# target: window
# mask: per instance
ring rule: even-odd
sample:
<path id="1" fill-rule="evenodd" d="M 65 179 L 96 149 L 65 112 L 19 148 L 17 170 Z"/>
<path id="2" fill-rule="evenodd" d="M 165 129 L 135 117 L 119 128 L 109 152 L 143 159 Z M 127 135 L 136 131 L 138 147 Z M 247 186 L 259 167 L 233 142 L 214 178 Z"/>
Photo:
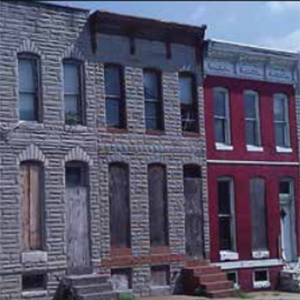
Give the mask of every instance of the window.
<path id="1" fill-rule="evenodd" d="M 218 181 L 218 206 L 219 228 L 219 234 L 220 250 L 224 250 L 235 251 L 235 236 L 234 213 L 234 201 L 233 190 L 234 192 L 233 180 L 229 178 L 219 178 Z"/>
<path id="2" fill-rule="evenodd" d="M 276 94 L 273 99 L 274 111 L 275 134 L 275 136 L 276 146 L 288 148 L 290 147 L 290 141 L 289 122 L 289 118 L 288 99 L 285 95 L 281 94 Z"/>
<path id="3" fill-rule="evenodd" d="M 110 127 L 121 128 L 125 128 L 126 126 L 125 118 L 126 114 L 125 109 L 125 104 L 123 86 L 124 76 L 122 67 L 118 65 L 105 65 L 104 71 L 105 83 L 106 108 L 106 118 L 107 126 Z"/>
<path id="4" fill-rule="evenodd" d="M 114 291 L 124 291 L 128 290 L 132 288 L 132 270 L 127 268 L 123 268 L 119 269 L 112 269 L 111 272 L 111 279 Z"/>
<path id="5" fill-rule="evenodd" d="M 42 273 L 43 274 L 23 274 L 22 277 L 22 291 L 26 291 L 24 292 L 30 291 L 45 290 L 46 288 L 46 275 Z"/>
<path id="6" fill-rule="evenodd" d="M 167 286 L 170 284 L 170 280 L 169 279 L 170 275 L 169 266 L 155 266 L 151 267 L 151 285 L 152 287 Z"/>
<path id="7" fill-rule="evenodd" d="M 161 79 L 161 75 L 158 71 L 152 70 L 144 70 L 144 86 L 145 108 L 145 114 L 146 130 L 164 130 L 163 119 L 163 115 L 162 94 Z"/>
<path id="8" fill-rule="evenodd" d="M 259 111 L 259 97 L 257 93 L 253 91 L 245 91 L 244 96 L 245 121 L 246 135 L 246 141 L 247 145 L 256 146 L 261 146 L 260 126 Z"/>
<path id="9" fill-rule="evenodd" d="M 115 248 L 130 248 L 130 206 L 129 173 L 129 169 L 127 165 L 122 163 L 112 163 L 109 167 L 109 187 L 110 209 L 110 228 L 111 246 Z"/>
<path id="10" fill-rule="evenodd" d="M 219 143 L 229 145 L 231 144 L 230 128 L 230 124 L 229 101 L 229 95 L 227 90 L 223 88 L 214 88 L 213 92 L 214 106 L 214 117 L 215 135 L 215 139 L 216 143 Z"/>
<path id="11" fill-rule="evenodd" d="M 64 79 L 64 105 L 65 119 L 65 123 L 71 125 L 84 124 L 84 92 L 83 83 L 84 85 L 83 76 L 83 65 L 80 61 L 68 59 L 63 61 Z"/>
<path id="12" fill-rule="evenodd" d="M 25 162 L 20 165 L 21 181 L 21 194 L 22 216 L 22 227 L 23 249 L 24 252 L 34 250 L 42 250 L 43 244 L 42 216 L 43 205 L 42 201 L 43 179 L 42 167 L 38 163 L 32 162 Z"/>
<path id="13" fill-rule="evenodd" d="M 292 194 L 293 181 L 294 180 L 286 178 L 288 179 L 282 179 L 280 182 L 279 187 L 280 195 L 285 196 L 291 196 Z"/>
<path id="14" fill-rule="evenodd" d="M 196 92 L 197 87 L 195 78 L 193 74 L 185 73 L 181 73 L 179 76 L 180 95 L 181 111 L 182 130 L 185 131 L 196 132 L 198 129 L 198 124 L 197 120 L 198 116 L 197 108 L 197 90 Z"/>
<path id="15" fill-rule="evenodd" d="M 39 110 L 42 106 L 41 104 L 40 81 L 40 62 L 39 57 L 33 54 L 22 53 L 18 55 L 18 62 L 19 84 L 19 119 L 26 121 L 41 121 L 41 114 Z"/>
<path id="16" fill-rule="evenodd" d="M 254 270 L 253 275 L 253 287 L 258 289 L 259 288 L 266 288 L 270 287 L 270 281 L 269 274 L 268 270 Z"/>
<path id="17" fill-rule="evenodd" d="M 153 164 L 148 167 L 148 177 L 149 199 L 150 228 L 150 242 L 151 246 L 164 246 L 168 245 L 168 223 L 167 192 L 166 173 L 165 166 L 157 164 Z"/>
<path id="18" fill-rule="evenodd" d="M 252 251 L 259 251 L 268 249 L 267 242 L 267 220 L 266 201 L 266 197 L 265 180 L 261 178 L 252 178 L 250 181 L 250 200 L 251 204 L 252 234 Z"/>

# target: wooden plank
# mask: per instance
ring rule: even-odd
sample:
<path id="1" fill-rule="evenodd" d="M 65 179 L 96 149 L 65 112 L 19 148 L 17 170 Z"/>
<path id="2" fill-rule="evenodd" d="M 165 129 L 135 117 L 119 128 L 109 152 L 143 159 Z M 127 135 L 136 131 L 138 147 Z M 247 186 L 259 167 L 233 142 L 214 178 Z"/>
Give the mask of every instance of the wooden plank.
<path id="1" fill-rule="evenodd" d="M 26 164 L 21 164 L 20 170 L 21 190 L 21 201 L 22 217 L 21 215 L 22 223 L 22 245 L 23 251 L 28 251 L 30 248 L 30 194 L 30 185 L 29 166 Z"/>
<path id="2" fill-rule="evenodd" d="M 266 209 L 265 180 L 261 178 L 254 178 L 250 180 L 250 196 L 251 204 L 252 226 L 252 250 L 258 250 L 267 249 L 267 222 Z"/>
<path id="3" fill-rule="evenodd" d="M 41 197 L 40 182 L 41 170 L 39 165 L 35 164 L 31 164 L 30 167 L 30 249 L 33 250 L 41 249 L 42 245 L 41 240 L 42 240 L 41 229 Z"/>
<path id="4" fill-rule="evenodd" d="M 165 167 L 157 165 L 151 165 L 148 170 L 149 203 L 150 227 L 150 240 L 151 246 L 166 246 L 168 243 L 168 211 L 167 207 L 166 184 L 166 180 Z"/>
<path id="5" fill-rule="evenodd" d="M 185 177 L 184 180 L 185 211 L 186 213 L 185 223 L 186 235 L 186 253 L 188 258 L 195 259 L 204 259 L 203 250 L 203 219 L 202 198 L 201 179 L 196 177 Z"/>
<path id="6" fill-rule="evenodd" d="M 109 169 L 109 187 L 110 209 L 110 226 L 111 246 L 119 248 L 122 247 L 130 248 L 130 213 L 129 192 L 129 173 L 127 165 L 117 164 L 112 164 Z"/>

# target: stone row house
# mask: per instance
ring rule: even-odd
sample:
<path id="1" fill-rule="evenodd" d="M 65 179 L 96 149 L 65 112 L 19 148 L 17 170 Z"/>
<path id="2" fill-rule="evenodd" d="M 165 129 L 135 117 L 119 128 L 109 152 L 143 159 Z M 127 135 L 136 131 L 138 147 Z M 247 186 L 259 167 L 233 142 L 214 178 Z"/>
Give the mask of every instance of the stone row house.
<path id="1" fill-rule="evenodd" d="M 231 280 L 248 290 L 255 288 L 277 288 L 279 274 L 285 262 L 296 262 L 300 256 L 299 157 L 298 153 L 300 102 L 298 90 L 299 56 L 294 53 L 279 52 L 216 41 L 205 41 L 205 26 L 197 27 L 97 11 L 91 14 L 86 10 L 39 2 L 1 1 L 0 10 L 0 299 L 53 299 L 60 283 L 66 278 L 75 285 L 77 278 L 88 284 L 100 275 L 111 281 L 114 291 L 130 291 L 138 295 L 192 292 L 199 286 L 200 292 L 213 296 L 225 296 L 231 291 Z M 101 297 L 96 292 L 82 289 L 82 293 L 91 292 L 90 296 Z M 107 299 L 114 297 L 107 292 Z"/>

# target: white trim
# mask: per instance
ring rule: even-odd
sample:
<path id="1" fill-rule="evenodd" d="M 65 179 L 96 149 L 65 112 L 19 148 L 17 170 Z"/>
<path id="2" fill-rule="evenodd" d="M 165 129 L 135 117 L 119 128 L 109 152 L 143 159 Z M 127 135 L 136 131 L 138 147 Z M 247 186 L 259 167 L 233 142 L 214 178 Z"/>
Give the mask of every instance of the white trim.
<path id="1" fill-rule="evenodd" d="M 284 147 L 276 146 L 276 152 L 281 153 L 292 153 L 293 151 L 293 149 L 288 147 Z"/>
<path id="2" fill-rule="evenodd" d="M 216 150 L 225 151 L 232 151 L 234 149 L 232 145 L 229 145 L 221 143 L 215 143 Z"/>
<path id="3" fill-rule="evenodd" d="M 253 251 L 252 252 L 252 258 L 258 259 L 265 258 L 269 258 L 270 256 L 270 252 L 267 250 L 255 250 Z"/>
<path id="4" fill-rule="evenodd" d="M 213 265 L 221 267 L 222 270 L 236 269 L 251 268 L 261 267 L 265 267 L 282 266 L 284 263 L 282 259 L 266 259 L 262 260 L 251 260 L 243 261 L 227 262 L 223 262 L 213 263 Z"/>
<path id="5" fill-rule="evenodd" d="M 247 151 L 252 152 L 263 152 L 264 150 L 264 148 L 259 146 L 250 145 L 246 145 Z"/>
<path id="6" fill-rule="evenodd" d="M 298 166 L 300 165 L 299 162 L 281 162 L 275 161 L 277 162 L 267 161 L 245 161 L 227 160 L 221 160 L 214 159 L 210 160 L 207 160 L 207 163 L 216 164 L 235 164 L 254 165 L 265 165 L 284 166 Z"/>
<path id="7" fill-rule="evenodd" d="M 221 261 L 234 260 L 238 260 L 239 258 L 239 254 L 237 252 L 231 251 L 229 251 L 223 250 L 219 252 L 220 258 Z"/>
<path id="8" fill-rule="evenodd" d="M 42 290 L 38 291 L 23 291 L 21 294 L 22 297 L 25 298 L 30 298 L 30 299 L 34 298 L 38 298 L 47 296 L 48 294 L 46 290 Z"/>
<path id="9" fill-rule="evenodd" d="M 261 281 L 257 282 L 253 281 L 253 288 L 256 289 L 269 288 L 271 285 L 270 281 Z"/>
<path id="10" fill-rule="evenodd" d="M 44 251 L 32 251 L 28 252 L 23 252 L 21 255 L 21 259 L 22 263 L 32 263 L 47 262 L 48 260 L 48 253 Z"/>

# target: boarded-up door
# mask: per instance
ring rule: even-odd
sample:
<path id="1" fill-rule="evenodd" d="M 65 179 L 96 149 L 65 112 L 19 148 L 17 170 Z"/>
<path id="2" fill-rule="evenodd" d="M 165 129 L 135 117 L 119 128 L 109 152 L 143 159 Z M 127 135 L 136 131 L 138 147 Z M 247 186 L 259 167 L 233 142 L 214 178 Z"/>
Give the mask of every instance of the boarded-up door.
<path id="1" fill-rule="evenodd" d="M 203 249 L 203 221 L 202 200 L 201 179 L 198 177 L 185 177 L 184 180 L 185 210 L 186 212 L 185 224 L 186 238 L 186 254 L 188 259 L 198 260 L 204 258 Z"/>
<path id="2" fill-rule="evenodd" d="M 68 168 L 66 174 L 67 174 L 66 181 L 67 183 L 66 192 L 67 214 L 66 212 L 67 246 L 67 254 L 68 274 L 83 274 L 91 272 L 90 253 L 90 243 L 88 209 L 88 191 L 87 187 L 84 183 L 86 174 L 81 168 L 73 167 L 75 168 Z"/>

